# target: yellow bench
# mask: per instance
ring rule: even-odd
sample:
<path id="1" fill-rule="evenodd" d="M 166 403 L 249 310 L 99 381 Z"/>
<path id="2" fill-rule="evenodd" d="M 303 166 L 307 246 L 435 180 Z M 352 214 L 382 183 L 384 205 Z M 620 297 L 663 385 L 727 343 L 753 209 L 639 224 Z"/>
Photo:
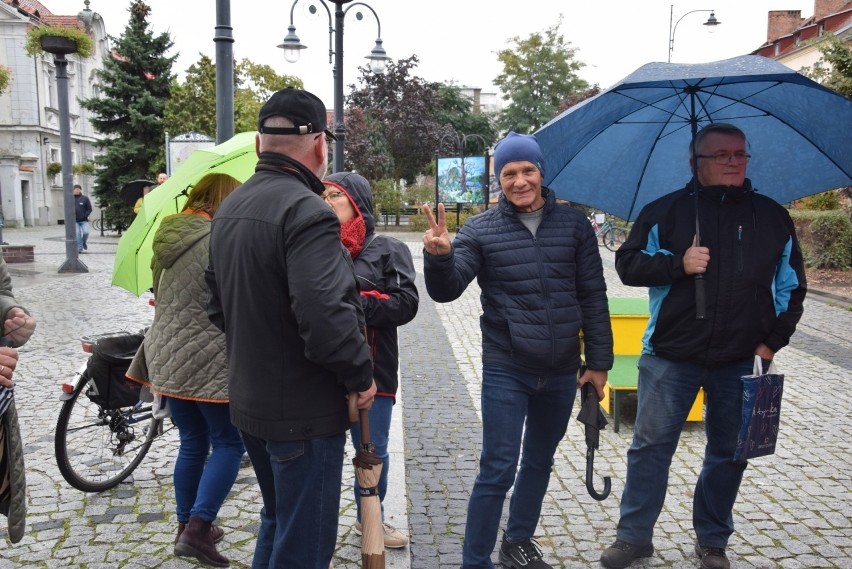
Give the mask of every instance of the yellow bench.
<path id="1" fill-rule="evenodd" d="M 608 375 L 608 381 L 604 389 L 604 397 L 599 404 L 613 419 L 613 432 L 619 432 L 621 407 L 623 399 L 626 395 L 637 390 L 638 380 L 637 363 L 642 350 L 642 339 L 650 315 L 647 298 L 609 298 L 609 307 L 614 343 L 614 364 Z M 700 390 L 687 417 L 687 421 L 703 421 L 704 392 Z"/>

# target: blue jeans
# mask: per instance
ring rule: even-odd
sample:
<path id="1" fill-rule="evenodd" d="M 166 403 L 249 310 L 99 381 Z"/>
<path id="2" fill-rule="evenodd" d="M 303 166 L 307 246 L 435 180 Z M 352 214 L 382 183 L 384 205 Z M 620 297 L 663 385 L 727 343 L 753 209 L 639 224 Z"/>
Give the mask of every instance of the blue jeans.
<path id="1" fill-rule="evenodd" d="M 393 398 L 384 396 L 376 396 L 369 412 L 369 426 L 370 438 L 375 448 L 375 455 L 383 461 L 382 471 L 379 478 L 378 489 L 380 501 L 383 501 L 387 492 L 389 462 L 388 442 L 394 402 Z M 357 453 L 361 446 L 360 424 L 355 424 L 350 430 L 353 444 Z M 360 521 L 360 506 L 359 491 L 360 487 L 356 476 L 354 486 L 357 520 Z"/>
<path id="2" fill-rule="evenodd" d="M 239 431 L 230 423 L 229 404 L 200 402 L 169 397 L 168 403 L 172 418 L 179 431 L 180 445 L 174 469 L 174 480 L 177 518 L 179 522 L 187 522 L 190 516 L 195 516 L 209 522 L 214 521 L 237 476 L 244 448 Z"/>
<path id="3" fill-rule="evenodd" d="M 576 392 L 576 373 L 568 373 L 544 377 L 486 365 L 483 369 L 483 379 L 481 399 L 483 438 L 480 466 L 468 506 L 463 553 L 463 568 L 493 568 L 491 556 L 494 549 L 506 494 L 515 485 L 509 508 L 509 517 L 505 533 L 509 542 L 518 542 L 534 536 L 551 473 L 555 451 L 567 428 Z M 520 455 L 520 470 L 516 469 Z"/>
<path id="4" fill-rule="evenodd" d="M 700 387 L 704 388 L 706 399 L 705 428 L 707 440 L 703 465 L 696 484 L 693 507 L 693 525 L 698 542 L 703 546 L 724 548 L 734 530 L 732 511 L 747 463 L 733 461 L 741 418 L 742 390 L 741 376 L 752 374 L 753 358 L 715 369 L 708 369 L 685 362 L 675 362 L 651 355 L 642 355 L 639 361 L 638 402 L 633 441 L 627 453 L 628 465 L 626 482 L 622 497 L 617 535 L 619 539 L 635 544 L 651 544 L 655 524 L 665 501 L 670 464 L 687 416 Z"/>
<path id="5" fill-rule="evenodd" d="M 76 230 L 77 244 L 78 252 L 82 252 L 87 246 L 87 240 L 90 233 L 88 221 L 76 221 Z"/>
<path id="6" fill-rule="evenodd" d="M 260 525 L 251 569 L 328 569 L 336 544 L 346 435 L 342 433 L 331 437 L 287 442 L 264 440 L 243 432 L 243 438 L 254 468 L 263 499 Z"/>

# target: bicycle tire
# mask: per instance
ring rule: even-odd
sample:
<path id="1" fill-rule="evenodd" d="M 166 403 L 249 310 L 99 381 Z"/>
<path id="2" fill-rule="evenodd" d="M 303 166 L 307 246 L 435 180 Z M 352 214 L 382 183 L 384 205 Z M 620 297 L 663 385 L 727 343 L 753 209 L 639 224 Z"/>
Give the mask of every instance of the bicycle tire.
<path id="1" fill-rule="evenodd" d="M 605 247 L 611 251 L 616 251 L 626 239 L 628 234 L 626 229 L 622 227 L 617 227 L 613 226 L 610 230 L 605 233 L 603 237 Z"/>
<path id="2" fill-rule="evenodd" d="M 105 409 L 93 401 L 88 395 L 96 390 L 87 373 L 83 372 L 79 383 L 69 399 L 63 403 L 57 422 L 55 438 L 55 454 L 59 470 L 65 480 L 73 487 L 84 492 L 102 492 L 118 485 L 132 473 L 145 457 L 154 439 L 161 434 L 163 420 L 154 418 L 150 404 L 139 402 L 134 406 L 111 410 Z"/>

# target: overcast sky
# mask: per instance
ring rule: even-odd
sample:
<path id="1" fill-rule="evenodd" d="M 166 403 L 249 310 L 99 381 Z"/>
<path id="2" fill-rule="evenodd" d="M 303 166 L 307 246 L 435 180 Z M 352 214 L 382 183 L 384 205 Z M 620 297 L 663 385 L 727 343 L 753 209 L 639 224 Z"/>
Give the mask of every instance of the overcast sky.
<path id="1" fill-rule="evenodd" d="M 544 31 L 564 15 L 561 30 L 566 40 L 578 49 L 578 59 L 587 64 L 579 73 L 585 80 L 607 88 L 643 64 L 667 59 L 671 8 L 670 1 L 610 0 L 604 3 L 585 0 L 423 0 L 419 2 L 400 0 L 367 0 L 380 18 L 383 43 L 388 55 L 396 61 L 417 54 L 421 63 L 412 73 L 432 81 L 447 81 L 494 91 L 493 79 L 502 71 L 495 52 L 508 46 L 511 38 Z M 291 0 L 232 0 L 231 7 L 235 59 L 246 58 L 273 66 L 277 72 L 296 75 L 331 108 L 333 104 L 332 67 L 329 63 L 329 22 L 324 8 L 312 16 L 307 9 L 312 0 L 298 0 L 294 12 L 294 23 L 302 43 L 308 46 L 296 64 L 287 63 L 278 47 L 288 29 Z M 672 62 L 690 63 L 713 61 L 750 53 L 766 41 L 768 10 L 801 10 L 803 18 L 813 16 L 814 0 L 681 0 L 674 4 L 674 22 L 683 16 L 676 29 Z M 169 32 L 180 55 L 173 70 L 179 75 L 203 53 L 215 59 L 214 33 L 216 0 L 146 0 L 152 10 L 149 20 L 154 32 Z M 378 33 L 374 15 L 362 6 L 352 6 L 344 21 L 344 90 L 360 76 L 356 67 L 364 65 Z M 109 34 L 119 36 L 127 25 L 129 0 L 91 0 L 91 9 L 102 16 Z M 55 15 L 75 14 L 83 8 L 83 0 L 41 0 Z M 712 35 L 703 24 L 710 12 L 687 12 L 713 9 L 721 24 Z M 364 18 L 358 21 L 355 12 L 363 12 Z"/>

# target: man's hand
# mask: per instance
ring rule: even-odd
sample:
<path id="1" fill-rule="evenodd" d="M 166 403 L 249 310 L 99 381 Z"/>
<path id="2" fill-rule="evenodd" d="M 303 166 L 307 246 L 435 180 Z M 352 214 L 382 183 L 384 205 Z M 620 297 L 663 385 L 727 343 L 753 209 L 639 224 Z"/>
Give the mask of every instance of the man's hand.
<path id="1" fill-rule="evenodd" d="M 16 349 L 8 347 L 0 347 L 0 386 L 10 388 L 14 386 L 12 378 L 18 359 L 18 353 Z"/>
<path id="2" fill-rule="evenodd" d="M 366 391 L 358 392 L 357 397 L 357 409 L 369 410 L 373 403 L 374 397 L 377 391 L 375 381 L 373 381 L 370 388 Z"/>
<path id="3" fill-rule="evenodd" d="M 757 346 L 755 350 L 755 355 L 760 357 L 764 360 L 770 361 L 774 359 L 775 352 L 772 351 L 769 347 L 762 343 Z"/>
<path id="4" fill-rule="evenodd" d="M 699 246 L 698 237 L 695 236 L 692 246 L 685 251 L 682 262 L 684 271 L 687 275 L 702 274 L 706 272 L 710 257 L 709 248 Z"/>
<path id="5" fill-rule="evenodd" d="M 591 382 L 594 386 L 598 394 L 599 400 L 604 399 L 604 387 L 607 381 L 608 372 L 596 370 L 586 369 L 585 373 L 578 379 L 577 386 L 579 390 L 586 383 Z"/>
<path id="6" fill-rule="evenodd" d="M 19 307 L 13 307 L 7 312 L 3 330 L 3 335 L 12 341 L 16 346 L 20 346 L 26 343 L 36 328 L 36 320 Z"/>
<path id="7" fill-rule="evenodd" d="M 430 207 L 424 204 L 423 209 L 430 227 L 423 236 L 424 249 L 431 255 L 447 255 L 452 251 L 445 216 L 445 209 L 443 204 L 437 204 L 437 223 Z"/>

